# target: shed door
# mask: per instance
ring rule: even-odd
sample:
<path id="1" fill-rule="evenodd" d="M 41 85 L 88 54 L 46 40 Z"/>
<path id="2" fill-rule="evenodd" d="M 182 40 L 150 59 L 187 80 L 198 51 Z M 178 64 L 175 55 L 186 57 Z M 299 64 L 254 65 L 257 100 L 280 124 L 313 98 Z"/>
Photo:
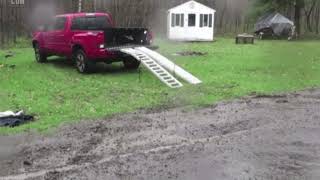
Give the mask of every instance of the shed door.
<path id="1" fill-rule="evenodd" d="M 197 14 L 193 13 L 189 13 L 188 15 L 187 13 L 187 21 L 185 29 L 185 36 L 189 38 L 194 39 L 197 35 Z"/>

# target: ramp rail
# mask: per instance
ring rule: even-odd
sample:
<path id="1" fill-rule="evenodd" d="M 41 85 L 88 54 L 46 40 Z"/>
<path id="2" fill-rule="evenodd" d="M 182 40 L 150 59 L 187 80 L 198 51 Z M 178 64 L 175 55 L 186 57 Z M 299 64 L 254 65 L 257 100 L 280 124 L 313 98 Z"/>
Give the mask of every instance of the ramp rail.
<path id="1" fill-rule="evenodd" d="M 178 88 L 183 86 L 181 82 L 180 82 L 166 70 L 156 62 L 148 56 L 142 52 L 132 48 L 128 48 L 126 49 L 121 49 L 121 51 L 128 54 L 132 56 L 138 60 L 149 70 L 164 83 L 168 86 L 172 88 Z"/>
<path id="2" fill-rule="evenodd" d="M 183 85 L 177 78 L 172 75 L 173 74 L 191 84 L 200 84 L 201 82 L 200 80 L 174 63 L 165 57 L 154 51 L 150 49 L 143 47 L 133 47 L 131 48 L 122 48 L 119 50 L 123 53 L 130 55 L 139 61 L 150 71 L 159 79 L 168 86 L 172 88 L 179 88 L 183 86 Z"/>

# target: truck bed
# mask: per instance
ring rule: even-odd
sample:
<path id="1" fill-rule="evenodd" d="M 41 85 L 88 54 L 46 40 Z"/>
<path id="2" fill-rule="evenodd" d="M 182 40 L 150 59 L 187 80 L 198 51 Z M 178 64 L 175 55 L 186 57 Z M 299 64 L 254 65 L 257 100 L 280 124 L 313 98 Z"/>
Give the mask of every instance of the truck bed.
<path id="1" fill-rule="evenodd" d="M 150 46 L 150 42 L 149 31 L 147 28 L 108 28 L 103 30 L 104 31 L 105 41 L 105 47 L 108 49 L 112 50 L 112 49 L 116 50 L 117 49 L 129 47 L 133 47 Z"/>

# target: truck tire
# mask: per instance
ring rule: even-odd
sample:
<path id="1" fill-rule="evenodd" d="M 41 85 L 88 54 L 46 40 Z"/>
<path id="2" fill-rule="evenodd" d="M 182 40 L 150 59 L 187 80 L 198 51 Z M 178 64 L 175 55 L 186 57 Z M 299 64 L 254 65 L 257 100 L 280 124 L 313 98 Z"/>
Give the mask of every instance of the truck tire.
<path id="1" fill-rule="evenodd" d="M 41 63 L 43 63 L 47 61 L 47 56 L 43 53 L 42 53 L 40 49 L 39 44 L 36 43 L 34 46 L 35 56 L 36 62 Z"/>
<path id="2" fill-rule="evenodd" d="M 92 68 L 92 62 L 89 61 L 84 51 L 80 49 L 74 52 L 74 56 L 73 54 L 75 64 L 78 71 L 78 72 L 83 73 L 87 73 L 91 72 Z"/>
<path id="3" fill-rule="evenodd" d="M 140 65 L 140 61 L 136 60 L 134 57 L 128 56 L 130 57 L 126 57 L 123 61 L 124 66 L 126 69 L 133 70 L 138 69 Z"/>

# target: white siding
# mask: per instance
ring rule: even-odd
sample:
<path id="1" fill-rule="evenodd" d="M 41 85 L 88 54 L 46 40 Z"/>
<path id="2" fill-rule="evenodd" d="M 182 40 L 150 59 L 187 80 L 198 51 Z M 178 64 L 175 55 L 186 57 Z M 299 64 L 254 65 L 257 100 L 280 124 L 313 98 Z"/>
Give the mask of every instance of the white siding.
<path id="1" fill-rule="evenodd" d="M 190 1 L 186 3 L 171 9 L 168 12 L 168 27 L 167 34 L 168 38 L 172 40 L 185 41 L 213 41 L 214 37 L 214 24 L 215 10 L 212 9 L 194 1 Z M 200 27 L 200 14 L 212 14 L 212 27 Z M 183 27 L 179 26 L 176 26 L 172 27 L 172 14 L 184 14 L 184 25 Z M 195 14 L 196 16 L 196 23 L 194 27 L 189 27 L 188 24 L 188 18 L 189 14 Z"/>

